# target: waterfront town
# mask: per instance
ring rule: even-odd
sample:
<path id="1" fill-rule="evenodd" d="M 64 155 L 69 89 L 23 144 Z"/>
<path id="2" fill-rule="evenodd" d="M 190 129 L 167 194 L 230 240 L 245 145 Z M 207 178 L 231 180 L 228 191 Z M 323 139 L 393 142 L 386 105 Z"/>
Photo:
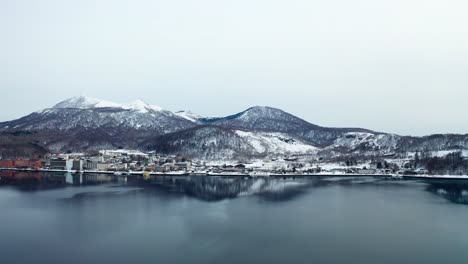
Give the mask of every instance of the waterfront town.
<path id="1" fill-rule="evenodd" d="M 0 170 L 22 170 L 68 172 L 79 173 L 97 173 L 123 175 L 139 174 L 156 175 L 205 175 L 234 176 L 238 175 L 255 176 L 284 175 L 342 174 L 361 175 L 405 175 L 428 174 L 428 170 L 414 167 L 415 157 L 410 156 L 396 160 L 379 159 L 360 163 L 348 161 L 334 162 L 325 162 L 295 158 L 276 158 L 247 161 L 207 161 L 193 160 L 180 155 L 174 156 L 165 156 L 154 153 L 144 153 L 140 151 L 120 149 L 116 150 L 102 150 L 93 154 L 77 153 L 64 153 L 48 154 L 44 158 L 32 160 L 24 159 L 10 159 L 6 160 L 0 159 Z"/>

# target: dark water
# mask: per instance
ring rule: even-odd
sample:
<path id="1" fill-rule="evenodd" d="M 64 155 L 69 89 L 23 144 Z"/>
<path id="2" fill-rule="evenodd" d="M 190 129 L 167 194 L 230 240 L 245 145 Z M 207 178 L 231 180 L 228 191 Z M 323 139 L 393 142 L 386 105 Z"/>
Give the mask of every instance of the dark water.
<path id="1" fill-rule="evenodd" d="M 239 179 L 196 177 L 190 178 L 162 178 L 150 183 L 135 179 L 125 179 L 102 175 L 79 176 L 73 175 L 4 174 L 0 182 L 0 263 L 253 263 L 468 263 L 468 184 L 446 182 L 428 183 L 413 181 L 399 181 L 369 178 L 273 179 Z"/>

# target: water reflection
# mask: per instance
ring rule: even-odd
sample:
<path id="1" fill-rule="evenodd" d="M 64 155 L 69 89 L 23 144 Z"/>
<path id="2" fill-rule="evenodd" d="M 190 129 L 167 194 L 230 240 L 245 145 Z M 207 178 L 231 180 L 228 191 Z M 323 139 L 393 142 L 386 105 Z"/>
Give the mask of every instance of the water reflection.
<path id="1" fill-rule="evenodd" d="M 465 182 L 437 182 L 435 183 L 430 183 L 426 190 L 431 193 L 444 198 L 451 202 L 458 204 L 463 204 L 468 205 L 468 184 Z"/>
<path id="2" fill-rule="evenodd" d="M 207 201 L 216 201 L 244 196 L 256 195 L 266 200 L 283 201 L 294 199 L 304 193 L 312 187 L 324 186 L 341 182 L 343 184 L 351 184 L 353 179 L 347 178 L 337 182 L 336 178 L 330 179 L 316 179 L 304 178 L 294 179 L 272 178 L 230 177 L 186 176 L 159 176 L 148 181 L 136 176 L 119 176 L 108 174 L 83 174 L 61 173 L 18 172 L 10 171 L 2 171 L 0 174 L 1 179 L 0 184 L 5 185 L 11 185 L 23 191 L 35 191 L 60 188 L 64 188 L 68 186 L 86 186 L 108 184 L 112 184 L 116 186 L 138 187 L 147 192 L 165 193 L 188 196 Z"/>
<path id="3" fill-rule="evenodd" d="M 129 177 L 126 182 L 113 175 L 27 174 L 18 173 L 16 179 L 10 174 L 1 174 L 0 201 L 0 247 L 1 263 L 113 263 L 271 263 L 348 263 L 352 260 L 357 263 L 467 263 L 468 233 L 466 227 L 468 212 L 465 207 L 443 201 L 439 196 L 451 193 L 452 185 L 435 185 L 414 181 L 394 181 L 369 177 L 334 177 L 286 179 L 274 178 L 166 177 L 158 177 L 152 181 Z M 458 189 L 452 193 L 464 194 Z"/>
<path id="4" fill-rule="evenodd" d="M 362 187 L 371 186 L 375 188 L 389 188 L 394 187 L 398 188 L 409 187 L 414 188 L 411 181 L 404 181 L 370 177 L 334 177 L 298 178 L 294 179 L 288 178 L 270 178 L 230 177 L 187 176 L 159 176 L 148 181 L 136 176 L 118 176 L 110 174 L 85 174 L 28 172 L 12 171 L 0 171 L 0 185 L 10 185 L 22 191 L 36 191 L 63 188 L 70 186 L 110 185 L 106 187 L 122 187 L 129 188 L 134 187 L 145 194 L 187 196 L 206 201 L 217 201 L 245 196 L 256 196 L 263 200 L 280 202 L 293 200 L 308 192 L 320 187 L 333 186 L 351 187 L 356 186 Z M 419 182 L 426 185 L 425 190 L 430 193 L 457 204 L 468 204 L 468 181 L 444 181 Z M 75 196 L 77 198 L 92 196 L 97 197 L 90 192 L 84 192 Z M 110 195 L 111 191 L 104 194 L 100 191 L 101 195 Z"/>
<path id="5" fill-rule="evenodd" d="M 0 183 L 2 184 L 6 184 L 11 183 L 9 184 L 19 183 L 19 184 L 31 182 L 38 182 L 42 181 L 42 173 L 38 172 L 16 171 L 0 171 Z"/>
<path id="6" fill-rule="evenodd" d="M 301 194 L 308 188 L 314 184 L 314 181 L 305 179 L 300 180 L 269 178 L 240 178 L 213 177 L 199 176 L 192 177 L 182 177 L 178 178 L 170 177 L 160 177 L 150 183 L 155 188 L 162 190 L 179 193 L 207 201 L 216 201 L 226 199 L 230 199 L 242 196 L 253 195 L 258 195 L 265 199 L 270 199 L 279 201 L 292 199 Z"/>

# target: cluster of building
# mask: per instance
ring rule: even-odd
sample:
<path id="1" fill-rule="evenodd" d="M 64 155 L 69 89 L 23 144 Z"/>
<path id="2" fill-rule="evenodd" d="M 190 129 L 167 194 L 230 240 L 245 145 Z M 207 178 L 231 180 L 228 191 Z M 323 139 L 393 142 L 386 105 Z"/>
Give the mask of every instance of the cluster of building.
<path id="1" fill-rule="evenodd" d="M 42 160 L 30 160 L 20 159 L 17 159 L 13 160 L 0 160 L 0 168 L 8 168 L 27 169 L 38 169 L 42 168 L 43 164 L 42 165 Z"/>
<path id="2" fill-rule="evenodd" d="M 274 159 L 238 162 L 216 162 L 194 161 L 182 156 L 165 156 L 154 153 L 147 153 L 131 150 L 102 150 L 95 154 L 73 153 L 49 154 L 41 160 L 0 160 L 0 168 L 9 168 L 58 171 L 87 172 L 151 172 L 160 173 L 181 172 L 199 174 L 248 174 L 254 172 L 274 174 L 357 174 L 361 175 L 384 174 L 396 174 L 400 173 L 409 174 L 426 174 L 427 170 L 410 171 L 412 166 L 406 166 L 411 159 L 406 159 L 400 166 L 383 160 L 358 164 L 352 161 L 338 162 L 302 161 L 297 159 Z"/>
<path id="3" fill-rule="evenodd" d="M 45 169 L 55 170 L 78 171 L 112 171 L 116 172 L 135 171 L 163 172 L 176 171 L 190 171 L 193 163 L 181 156 L 167 157 L 154 154 L 150 154 L 134 151 L 117 150 L 113 151 L 109 150 L 104 150 L 95 155 L 89 155 L 81 153 L 57 154 L 48 155 L 43 161 Z"/>

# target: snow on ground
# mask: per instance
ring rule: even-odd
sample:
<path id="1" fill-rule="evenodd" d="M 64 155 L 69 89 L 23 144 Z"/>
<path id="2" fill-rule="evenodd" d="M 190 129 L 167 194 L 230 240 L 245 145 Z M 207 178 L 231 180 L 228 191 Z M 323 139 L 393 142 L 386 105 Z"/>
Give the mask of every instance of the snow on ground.
<path id="1" fill-rule="evenodd" d="M 123 154 L 139 156 L 147 156 L 149 155 L 138 150 L 130 150 L 122 149 L 118 149 L 116 150 L 100 150 L 99 153 L 105 155 L 112 155 Z"/>
<path id="2" fill-rule="evenodd" d="M 316 151 L 317 149 L 316 147 L 309 145 L 297 139 L 285 134 L 279 133 L 274 133 L 260 132 L 256 133 L 237 130 L 235 131 L 237 135 L 244 139 L 259 153 L 271 152 L 276 153 L 310 153 Z"/>
<path id="3" fill-rule="evenodd" d="M 446 150 L 427 152 L 431 157 L 444 157 L 448 155 L 449 154 L 457 152 L 461 152 L 463 157 L 468 157 L 468 150 L 465 150 L 454 149 L 450 150 Z M 407 153 L 408 157 L 414 158 L 416 154 L 416 152 L 409 152 Z"/>
<path id="4" fill-rule="evenodd" d="M 238 164 L 238 161 L 232 160 L 221 160 L 218 159 L 214 160 L 198 160 L 205 163 L 207 167 L 214 166 L 221 166 L 225 165 L 229 166 L 229 165 L 233 166 Z"/>
<path id="5" fill-rule="evenodd" d="M 463 157 L 468 157 L 468 150 L 445 150 L 443 151 L 437 151 L 431 152 L 431 155 L 434 157 L 444 157 L 448 155 L 449 154 L 457 152 L 461 152 Z"/>
<path id="6" fill-rule="evenodd" d="M 329 171 L 338 169 L 342 169 L 355 168 L 361 169 L 365 167 L 368 168 L 372 167 L 370 166 L 370 162 L 366 162 L 368 163 L 361 163 L 355 166 L 347 166 L 343 163 L 321 163 L 317 164 L 322 170 Z"/>
<path id="7" fill-rule="evenodd" d="M 151 105 L 139 99 L 139 100 L 134 101 L 125 105 L 122 105 L 122 108 L 126 109 L 134 110 L 142 113 L 146 113 L 150 111 L 150 110 L 158 112 L 159 111 L 164 110 L 160 107 L 155 105 Z"/>
<path id="8" fill-rule="evenodd" d="M 323 170 L 327 170 L 340 169 L 344 169 L 348 168 L 346 166 L 339 163 L 322 163 L 317 165 Z"/>
<path id="9" fill-rule="evenodd" d="M 261 160 L 252 160 L 250 163 L 246 164 L 245 165 L 247 169 L 256 168 L 261 168 L 263 166 L 264 162 Z"/>
<path id="10" fill-rule="evenodd" d="M 175 113 L 178 116 L 188 120 L 192 122 L 198 122 L 199 119 L 202 118 L 201 116 L 193 113 L 189 111 L 179 111 Z"/>

